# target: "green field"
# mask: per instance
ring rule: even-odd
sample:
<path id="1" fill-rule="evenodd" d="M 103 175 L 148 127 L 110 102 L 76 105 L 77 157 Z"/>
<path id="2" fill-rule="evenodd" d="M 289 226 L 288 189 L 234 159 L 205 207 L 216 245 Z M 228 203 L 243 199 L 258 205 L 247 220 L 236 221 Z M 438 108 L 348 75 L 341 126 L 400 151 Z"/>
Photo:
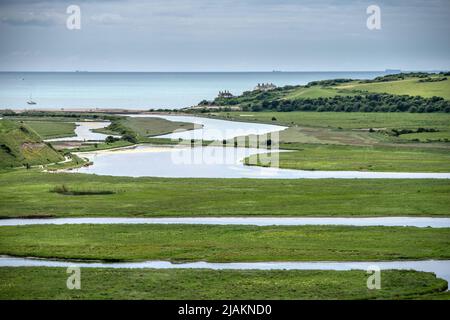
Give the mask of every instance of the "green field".
<path id="1" fill-rule="evenodd" d="M 4 120 L 0 120 L 0 169 L 25 166 L 30 166 L 58 162 L 64 160 L 64 157 L 59 153 L 43 142 L 40 136 L 33 130 L 26 125 L 14 121 Z"/>
<path id="2" fill-rule="evenodd" d="M 408 134 L 404 134 L 399 137 L 404 140 L 415 141 L 426 142 L 443 141 L 450 142 L 450 131 L 445 130 L 447 131 L 434 132 L 412 133 Z"/>
<path id="3" fill-rule="evenodd" d="M 331 179 L 310 180 L 306 179 L 279 180 L 273 179 L 190 179 L 114 177 L 77 174 L 49 174 L 26 170 L 22 171 L 0 173 L 0 194 L 0 217 L 52 216 L 190 216 L 390 216 L 450 216 L 450 180 L 415 180 L 411 179 L 399 180 L 353 180 Z M 54 188 L 63 184 L 70 188 L 75 187 L 81 190 L 105 189 L 117 191 L 117 194 L 97 196 L 67 196 L 49 192 Z"/>
<path id="4" fill-rule="evenodd" d="M 122 261 L 163 260 L 178 262 L 188 261 L 229 262 L 284 261 L 368 261 L 450 259 L 450 228 L 377 227 L 325 226 L 284 226 L 268 227 L 246 226 L 188 225 L 42 225 L 35 226 L 1 227 L 0 244 L 0 254 L 15 256 L 88 260 Z"/>
<path id="5" fill-rule="evenodd" d="M 76 126 L 74 122 L 50 121 L 23 121 L 27 126 L 31 128 L 37 133 L 44 139 L 50 139 L 57 138 L 70 137 L 75 136 L 75 131 Z"/>
<path id="6" fill-rule="evenodd" d="M 293 149 L 298 144 L 302 144 L 343 145 L 366 146 L 370 146 L 378 144 L 386 140 L 386 136 L 376 133 L 370 133 L 367 131 L 344 130 L 332 128 L 308 127 L 304 127 L 292 126 L 285 130 L 279 132 L 279 140 L 283 148 Z"/>
<path id="7" fill-rule="evenodd" d="M 301 179 L 290 180 L 138 178 L 69 174 L 41 173 L 37 169 L 13 170 L 0 170 L 0 218 L 17 217 L 119 217 L 312 216 L 421 216 L 450 217 L 450 180 L 388 180 Z M 0 254 L 49 258 L 114 261 L 164 260 L 176 262 L 189 261 L 231 262 L 250 261 L 372 261 L 441 259 L 450 259 L 450 229 L 399 227 L 296 226 L 284 227 L 174 225 L 44 225 L 40 226 L 0 227 Z M 322 299 L 449 299 L 446 282 L 436 278 L 433 274 L 408 271 L 383 271 L 383 290 L 369 291 L 366 287 L 367 274 L 361 271 L 249 271 L 82 269 L 82 291 L 68 291 L 65 286 L 67 275 L 64 268 L 0 268 L 0 298 L 67 299 L 193 299 L 197 298 Z M 309 112 L 221 112 L 211 116 L 242 121 L 251 121 L 285 125 L 291 127 L 280 133 L 280 146 L 294 151 L 280 154 L 281 167 L 308 170 L 336 170 L 426 172 L 450 172 L 450 145 L 444 141 L 450 134 L 450 114 Z M 55 137 L 73 132 L 73 123 L 66 123 L 66 119 L 26 118 L 24 123 L 3 121 L 3 140 L 21 150 L 24 138 L 55 151 L 41 141 L 41 137 Z M 168 143 L 165 139 L 148 138 L 178 129 L 189 130 L 194 128 L 193 124 L 171 122 L 156 118 L 112 119 L 118 130 L 124 129 L 136 137 L 138 142 Z M 315 86 L 292 92 L 285 99 L 315 98 L 321 95 L 348 94 L 347 90 Z M 128 141 L 120 140 L 111 144 L 101 143 L 72 150 L 91 151 L 133 145 Z M 49 170 L 84 164 L 76 155 L 71 163 L 51 165 Z M 420 128 L 432 129 L 437 131 L 392 135 L 393 130 L 416 130 Z M 39 154 L 32 154 L 35 164 L 53 162 Z M 10 163 L 9 152 L 0 156 L 0 163 Z"/>
<path id="8" fill-rule="evenodd" d="M 299 87 L 292 90 L 287 90 L 287 92 L 282 95 L 282 99 L 303 99 L 308 98 L 313 99 L 320 98 L 333 97 L 339 95 L 347 96 L 355 94 L 349 91 L 334 88 L 317 86 L 312 87 Z"/>
<path id="9" fill-rule="evenodd" d="M 398 95 L 422 96 L 427 98 L 435 96 L 442 97 L 448 100 L 450 99 L 450 80 L 435 82 L 419 82 L 420 78 L 408 78 L 404 80 L 391 81 L 387 82 L 361 83 L 357 81 L 340 85 L 337 88 L 348 90 L 354 90 L 371 92 L 395 94 Z M 430 78 L 437 78 L 435 76 Z"/>
<path id="10" fill-rule="evenodd" d="M 295 151 L 279 153 L 279 167 L 282 168 L 304 170 L 331 170 L 354 171 L 400 172 L 450 172 L 450 152 L 446 149 L 436 149 L 393 147 L 363 147 L 328 145 L 282 144 L 280 148 L 287 148 L 294 149 Z M 253 155 L 244 161 L 248 164 L 261 165 L 260 160 L 261 155 Z"/>
<path id="11" fill-rule="evenodd" d="M 281 125 L 291 127 L 280 133 L 280 142 L 291 142 L 331 144 L 364 145 L 404 143 L 411 142 L 416 139 L 420 142 L 429 142 L 450 140 L 450 114 L 442 113 L 419 114 L 415 113 L 361 113 L 323 112 L 221 112 L 219 113 L 211 113 L 211 116 L 229 120 L 255 122 L 260 122 Z M 438 132 L 426 132 L 411 134 L 403 134 L 397 137 L 387 134 L 400 129 L 416 130 L 420 128 L 434 129 Z M 373 132 L 368 131 L 373 128 Z"/>
<path id="12" fill-rule="evenodd" d="M 408 271 L 382 271 L 382 290 L 368 290 L 366 286 L 367 276 L 365 271 L 234 271 L 192 270 L 160 270 L 98 269 L 84 268 L 81 272 L 81 290 L 67 290 L 66 283 L 68 275 L 65 268 L 24 267 L 20 268 L 4 268 L 0 269 L 0 299 L 93 299 L 97 300 L 110 299 L 247 299 L 364 299 L 421 299 L 422 297 L 445 298 L 447 285 L 446 281 L 437 278 L 431 273 Z"/>
<path id="13" fill-rule="evenodd" d="M 351 113 L 329 112 L 299 112 L 219 112 L 211 114 L 226 119 L 248 122 L 252 121 L 290 126 L 293 125 L 309 127 L 352 129 L 387 128 L 388 129 L 416 129 L 420 127 L 431 128 L 435 128 L 441 130 L 450 130 L 450 114 L 440 113 L 419 114 L 415 113 L 367 113 L 359 112 Z"/>

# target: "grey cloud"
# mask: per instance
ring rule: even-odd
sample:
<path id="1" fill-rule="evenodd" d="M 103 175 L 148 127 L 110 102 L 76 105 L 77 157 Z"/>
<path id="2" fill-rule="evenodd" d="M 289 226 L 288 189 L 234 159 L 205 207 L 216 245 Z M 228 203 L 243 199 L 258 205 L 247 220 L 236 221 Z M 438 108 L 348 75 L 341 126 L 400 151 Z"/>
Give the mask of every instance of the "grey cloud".
<path id="1" fill-rule="evenodd" d="M 110 13 L 103 13 L 91 16 L 91 20 L 96 23 L 107 25 L 119 24 L 125 21 L 125 20 L 120 14 Z"/>
<path id="2" fill-rule="evenodd" d="M 4 15 L 0 16 L 0 21 L 2 23 L 14 26 L 37 26 L 44 27 L 42 26 L 63 25 L 65 22 L 66 17 L 64 14 L 55 12 L 22 12 L 9 15 Z"/>
<path id="3" fill-rule="evenodd" d="M 446 38 L 450 28 L 448 17 L 450 13 L 450 1 L 446 0 L 186 0 L 46 0 L 0 1 L 0 43 L 7 45 L 0 46 L 0 68 L 56 69 L 137 70 L 235 70 L 280 69 L 284 70 L 339 69 L 345 68 L 362 69 L 382 69 L 386 66 L 409 69 L 450 67 L 450 45 Z M 65 28 L 66 8 L 69 4 L 80 4 L 82 16 L 82 30 L 71 32 Z M 382 10 L 382 31 L 371 32 L 366 27 L 366 7 L 371 4 L 379 4 Z M 21 60 L 10 52 L 20 52 L 33 49 L 41 53 L 34 58 Z"/>

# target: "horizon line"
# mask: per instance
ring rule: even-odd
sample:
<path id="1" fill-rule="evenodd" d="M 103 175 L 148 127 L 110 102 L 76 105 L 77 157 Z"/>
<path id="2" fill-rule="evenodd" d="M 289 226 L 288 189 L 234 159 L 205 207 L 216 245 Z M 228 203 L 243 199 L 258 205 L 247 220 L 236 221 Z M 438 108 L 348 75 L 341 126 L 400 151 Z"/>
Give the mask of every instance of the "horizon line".
<path id="1" fill-rule="evenodd" d="M 295 73 L 322 72 L 324 73 L 329 72 L 382 72 L 391 71 L 414 72 L 419 72 L 417 71 L 427 72 L 446 71 L 445 69 L 419 70 L 409 70 L 395 69 L 387 68 L 389 69 L 377 70 L 307 70 L 256 70 L 241 70 L 223 71 L 219 70 L 201 71 L 195 71 L 191 70 L 187 71 L 123 71 L 125 70 L 117 71 L 95 70 L 0 70 L 0 72 L 6 73 L 9 72 L 28 72 L 45 73 L 43 72 L 51 73 L 49 72 L 56 73 Z"/>

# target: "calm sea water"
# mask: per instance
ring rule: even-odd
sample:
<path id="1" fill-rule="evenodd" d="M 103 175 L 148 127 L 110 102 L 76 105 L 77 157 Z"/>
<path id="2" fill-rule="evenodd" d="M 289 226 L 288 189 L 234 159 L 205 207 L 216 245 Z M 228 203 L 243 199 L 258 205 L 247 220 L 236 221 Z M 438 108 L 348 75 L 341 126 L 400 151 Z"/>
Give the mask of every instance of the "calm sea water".
<path id="1" fill-rule="evenodd" d="M 234 94 L 240 94 L 244 91 L 250 90 L 257 84 L 263 82 L 271 82 L 278 86 L 306 84 L 311 81 L 338 78 L 368 79 L 385 74 L 384 72 L 244 72 L 222 73 L 108 73 L 86 72 L 0 72 L 0 108 L 21 109 L 30 109 L 26 102 L 30 97 L 38 103 L 30 108 L 116 108 L 138 109 L 161 108 L 180 108 L 192 106 L 204 99 L 213 99 L 217 94 L 219 90 L 228 90 Z"/>

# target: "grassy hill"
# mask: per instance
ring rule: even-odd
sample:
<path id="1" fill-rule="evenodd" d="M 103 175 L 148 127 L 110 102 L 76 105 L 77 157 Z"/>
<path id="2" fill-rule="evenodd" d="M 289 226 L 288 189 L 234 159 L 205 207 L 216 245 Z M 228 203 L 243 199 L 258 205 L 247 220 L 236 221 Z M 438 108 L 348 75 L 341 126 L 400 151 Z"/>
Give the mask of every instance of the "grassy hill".
<path id="1" fill-rule="evenodd" d="M 19 122 L 7 120 L 0 120 L 0 168 L 7 168 L 51 163 L 63 160 L 63 156 L 42 141 L 41 137 L 38 134 L 25 124 Z"/>
<path id="2" fill-rule="evenodd" d="M 443 77 L 439 75 L 435 75 L 427 78 L 411 77 L 406 77 L 402 80 L 363 83 L 365 82 L 356 81 L 338 86 L 337 88 L 343 90 L 354 90 L 370 92 L 395 94 L 396 95 L 402 95 L 419 96 L 427 98 L 430 98 L 434 96 L 441 97 L 447 100 L 450 100 L 450 81 L 449 77 Z"/>
<path id="3" fill-rule="evenodd" d="M 52 121 L 36 121 L 33 120 L 29 121 L 23 121 L 26 125 L 37 133 L 44 139 L 49 139 L 75 136 L 75 132 L 76 126 L 74 122 Z"/>
<path id="4" fill-rule="evenodd" d="M 210 106 L 227 108 L 238 107 L 242 110 L 255 112 L 262 111 L 298 111 L 369 112 L 417 112 L 421 113 L 442 112 L 450 112 L 450 80 L 447 74 L 410 73 L 406 74 L 389 75 L 368 80 L 336 79 L 310 82 L 306 85 L 280 87 L 269 91 L 254 90 L 245 92 L 240 96 L 228 98 L 219 97 L 212 101 L 203 101 L 198 105 L 206 108 Z"/>

